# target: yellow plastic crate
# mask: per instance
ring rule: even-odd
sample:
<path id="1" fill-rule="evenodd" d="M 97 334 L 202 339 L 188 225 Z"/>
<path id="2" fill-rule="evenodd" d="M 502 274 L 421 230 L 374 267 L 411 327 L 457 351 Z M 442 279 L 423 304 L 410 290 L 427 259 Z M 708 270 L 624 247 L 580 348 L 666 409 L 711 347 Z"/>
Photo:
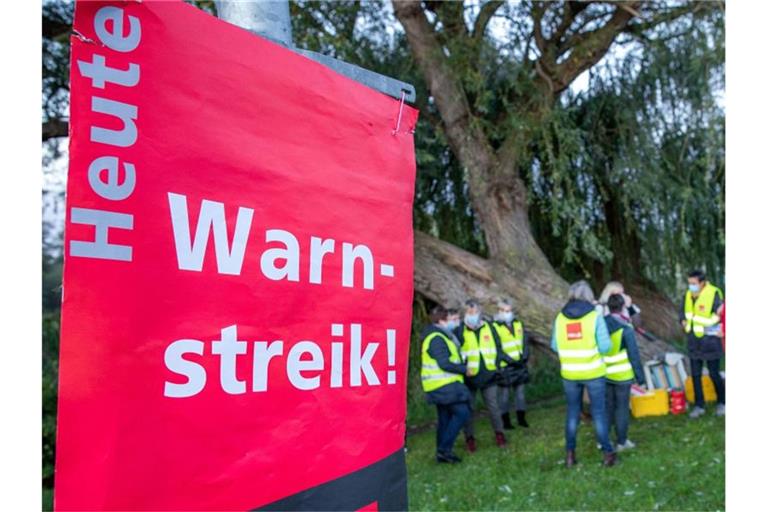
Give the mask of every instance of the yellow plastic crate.
<path id="1" fill-rule="evenodd" d="M 712 381 L 709 375 L 702 375 L 702 388 L 705 402 L 712 402 L 716 401 L 716 392 Z M 695 401 L 692 378 L 690 376 L 686 379 L 685 386 L 685 393 L 687 401 L 691 403 Z"/>
<path id="2" fill-rule="evenodd" d="M 650 391 L 644 395 L 630 396 L 630 406 L 633 417 L 639 417 L 665 415 L 669 413 L 669 398 L 667 390 L 663 389 L 658 389 Z"/>

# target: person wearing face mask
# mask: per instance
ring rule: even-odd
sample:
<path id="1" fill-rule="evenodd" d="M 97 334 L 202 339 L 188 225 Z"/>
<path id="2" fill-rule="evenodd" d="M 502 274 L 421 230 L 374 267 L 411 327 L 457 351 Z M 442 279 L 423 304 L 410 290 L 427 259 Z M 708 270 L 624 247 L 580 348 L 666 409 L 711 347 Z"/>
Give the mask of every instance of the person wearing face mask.
<path id="1" fill-rule="evenodd" d="M 459 342 L 451 331 L 459 325 L 449 321 L 449 311 L 439 305 L 434 307 L 430 313 L 431 324 L 425 327 L 421 334 L 422 339 L 421 360 L 421 381 L 428 403 L 436 405 L 438 417 L 436 447 L 436 460 L 440 463 L 458 463 L 462 460 L 453 453 L 453 446 L 462 428 L 470 418 L 471 412 L 469 401 L 472 395 L 464 383 L 464 376 L 469 372 L 462 359 Z"/>
<path id="2" fill-rule="evenodd" d="M 490 420 L 496 436 L 496 444 L 500 447 L 506 446 L 506 438 L 503 431 L 503 426 L 498 401 L 497 371 L 501 349 L 497 333 L 489 322 L 485 321 L 481 315 L 481 305 L 476 301 L 471 299 L 466 302 L 463 322 L 456 330 L 457 337 L 461 343 L 461 352 L 467 362 L 468 372 L 467 384 L 473 397 L 470 403 L 474 406 L 476 393 L 479 391 L 490 414 Z M 474 423 L 471 416 L 464 429 L 468 452 L 475 452 L 477 444 L 474 434 Z"/>
<path id="3" fill-rule="evenodd" d="M 628 439 L 630 389 L 634 380 L 641 386 L 645 386 L 645 378 L 641 360 L 633 328 L 622 314 L 626 307 L 623 294 L 617 293 L 609 296 L 607 303 L 610 314 L 605 320 L 611 340 L 611 350 L 603 355 L 603 359 L 606 365 L 606 403 L 609 433 L 611 429 L 615 429 L 617 442 L 617 452 L 636 447 L 634 443 Z"/>
<path id="4" fill-rule="evenodd" d="M 604 317 L 595 311 L 593 291 L 587 282 L 582 280 L 574 283 L 569 288 L 568 301 L 557 316 L 554 322 L 551 341 L 551 349 L 558 354 L 561 367 L 561 374 L 567 405 L 565 428 L 566 452 L 566 467 L 572 467 L 577 463 L 575 454 L 576 438 L 581 412 L 583 390 L 587 390 L 590 400 L 593 423 L 596 435 L 604 455 L 602 463 L 606 466 L 612 466 L 616 463 L 617 457 L 609 438 L 607 416 L 605 406 L 606 380 L 606 366 L 601 356 L 611 350 L 611 341 Z"/>
<path id="5" fill-rule="evenodd" d="M 503 378 L 499 385 L 499 398 L 503 427 L 508 430 L 513 428 L 510 417 L 511 407 L 510 393 L 514 392 L 517 421 L 518 425 L 525 428 L 529 427 L 526 418 L 525 383 L 529 381 L 526 365 L 529 357 L 529 348 L 522 322 L 516 318 L 513 312 L 510 299 L 500 299 L 497 303 L 497 309 L 492 326 L 497 332 L 503 354 L 500 361 L 500 372 Z"/>
<path id="6" fill-rule="evenodd" d="M 702 384 L 702 371 L 705 361 L 716 392 L 717 397 L 716 416 L 725 416 L 725 386 L 720 374 L 720 361 L 723 356 L 723 347 L 721 341 L 720 318 L 718 313 L 724 300 L 722 290 L 707 281 L 704 273 L 698 269 L 688 273 L 688 287 L 681 305 L 679 319 L 686 334 L 695 399 L 694 406 L 689 415 L 692 418 L 697 418 L 705 414 Z"/>

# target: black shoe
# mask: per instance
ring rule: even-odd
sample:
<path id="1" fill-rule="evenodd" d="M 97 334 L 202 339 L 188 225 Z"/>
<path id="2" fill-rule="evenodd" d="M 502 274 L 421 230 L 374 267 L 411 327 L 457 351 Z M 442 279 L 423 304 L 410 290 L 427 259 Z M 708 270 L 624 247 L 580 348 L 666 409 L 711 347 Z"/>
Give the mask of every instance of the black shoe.
<path id="1" fill-rule="evenodd" d="M 453 464 L 458 462 L 461 460 L 455 460 L 459 458 L 451 454 L 447 454 L 439 452 L 436 455 L 436 459 L 438 463 L 446 463 Z"/>
<path id="2" fill-rule="evenodd" d="M 503 422 L 503 427 L 505 430 L 509 430 L 514 429 L 514 426 L 511 424 L 510 415 L 509 413 L 504 413 L 501 415 Z"/>
<path id="3" fill-rule="evenodd" d="M 523 410 L 518 410 L 517 413 L 517 422 L 519 426 L 526 428 L 530 427 L 525 418 L 525 411 Z"/>
<path id="4" fill-rule="evenodd" d="M 454 463 L 461 463 L 462 461 L 462 459 L 453 453 L 448 453 L 446 456 L 451 459 Z"/>

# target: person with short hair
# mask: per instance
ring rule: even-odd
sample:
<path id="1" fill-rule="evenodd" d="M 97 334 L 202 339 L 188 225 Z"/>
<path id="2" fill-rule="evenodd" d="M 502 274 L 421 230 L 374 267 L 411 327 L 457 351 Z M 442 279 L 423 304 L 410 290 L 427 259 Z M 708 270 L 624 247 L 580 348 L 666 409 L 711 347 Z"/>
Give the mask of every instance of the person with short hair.
<path id="1" fill-rule="evenodd" d="M 525 428 L 529 427 L 526 417 L 525 384 L 530 380 L 526 367 L 529 356 L 529 349 L 527 337 L 522 322 L 514 314 L 511 300 L 502 298 L 497 301 L 497 308 L 492 325 L 498 336 L 504 357 L 501 358 L 500 367 L 499 398 L 503 427 L 508 430 L 513 429 L 510 416 L 511 410 L 510 394 L 514 393 L 515 406 L 518 425 Z"/>
<path id="2" fill-rule="evenodd" d="M 438 417 L 436 436 L 436 460 L 440 463 L 458 463 L 462 460 L 453 453 L 453 446 L 462 428 L 469 419 L 471 412 L 469 402 L 471 395 L 464 382 L 464 376 L 467 372 L 467 367 L 462 360 L 459 343 L 452 331 L 457 325 L 450 324 L 448 311 L 438 304 L 430 312 L 431 323 L 422 331 L 421 366 L 421 380 L 428 402 L 436 406 Z"/>
<path id="3" fill-rule="evenodd" d="M 720 319 L 718 312 L 724 301 L 723 293 L 719 288 L 708 282 L 703 271 L 694 269 L 688 275 L 688 287 L 681 305 L 679 318 L 687 337 L 687 342 L 695 400 L 694 406 L 689 414 L 690 418 L 697 418 L 705 414 L 703 389 L 702 388 L 702 372 L 705 362 L 716 391 L 717 403 L 715 414 L 719 416 L 725 416 L 725 385 L 720 374 L 720 361 L 724 354 L 721 340 Z"/>
<path id="4" fill-rule="evenodd" d="M 605 406 L 606 380 L 606 367 L 601 355 L 611 351 L 611 341 L 604 318 L 595 310 L 593 290 L 585 280 L 574 282 L 569 288 L 568 301 L 559 313 L 554 321 L 550 347 L 558 354 L 561 367 L 561 373 L 567 404 L 565 428 L 566 452 L 565 467 L 571 467 L 577 464 L 575 452 L 577 432 L 580 418 L 583 391 L 586 387 L 590 400 L 592 417 L 596 435 L 603 452 L 603 465 L 612 466 L 617 462 L 617 457 L 609 438 L 607 416 Z"/>
<path id="5" fill-rule="evenodd" d="M 606 406 L 608 417 L 608 424 L 609 434 L 612 429 L 616 432 L 616 448 L 618 452 L 635 447 L 635 443 L 628 439 L 630 389 L 634 380 L 641 386 L 645 386 L 645 377 L 633 327 L 623 315 L 626 307 L 624 296 L 620 292 L 609 296 L 606 302 L 610 314 L 605 319 L 611 341 L 611 349 L 602 356 L 606 366 Z"/>
<path id="6" fill-rule="evenodd" d="M 501 349 L 497 334 L 489 322 L 482 318 L 482 308 L 476 300 L 470 299 L 465 304 L 464 320 L 456 331 L 456 335 L 461 343 L 461 352 L 467 362 L 468 371 L 467 384 L 472 396 L 471 404 L 474 412 L 476 394 L 479 391 L 489 412 L 491 424 L 495 433 L 497 446 L 504 447 L 506 443 L 498 400 L 497 371 L 499 364 Z M 474 433 L 474 413 L 464 427 L 465 436 L 468 452 L 476 451 L 477 443 Z"/>

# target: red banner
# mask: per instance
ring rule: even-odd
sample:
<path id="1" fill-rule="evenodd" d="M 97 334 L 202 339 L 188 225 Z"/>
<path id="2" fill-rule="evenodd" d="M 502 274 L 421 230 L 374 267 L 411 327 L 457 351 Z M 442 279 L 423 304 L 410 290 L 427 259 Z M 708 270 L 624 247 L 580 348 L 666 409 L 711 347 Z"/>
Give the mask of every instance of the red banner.
<path id="1" fill-rule="evenodd" d="M 71 129 L 66 222 L 55 507 L 59 509 L 243 510 L 256 508 L 353 509 L 393 509 L 406 507 L 403 449 L 408 346 L 411 316 L 413 263 L 412 205 L 415 169 L 413 134 L 417 111 L 291 51 L 217 19 L 183 2 L 79 2 L 76 6 L 71 63 Z"/>

